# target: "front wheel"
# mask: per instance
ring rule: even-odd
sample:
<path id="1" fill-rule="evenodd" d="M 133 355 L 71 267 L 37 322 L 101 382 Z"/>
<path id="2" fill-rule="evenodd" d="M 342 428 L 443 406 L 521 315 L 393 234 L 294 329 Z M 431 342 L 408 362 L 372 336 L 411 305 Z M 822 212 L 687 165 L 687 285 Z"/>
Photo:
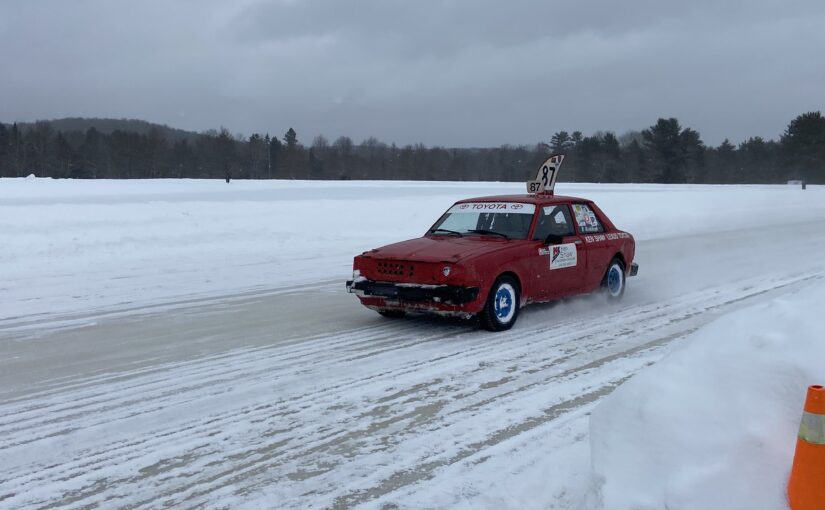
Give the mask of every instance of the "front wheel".
<path id="1" fill-rule="evenodd" d="M 620 259 L 614 257 L 609 264 L 602 283 L 602 287 L 606 290 L 607 295 L 610 300 L 620 300 L 624 294 L 626 281 L 624 265 Z"/>
<path id="2" fill-rule="evenodd" d="M 510 329 L 515 323 L 519 313 L 520 301 L 520 294 L 518 284 L 512 277 L 506 276 L 502 276 L 496 280 L 489 293 L 483 310 L 479 314 L 479 319 L 482 326 L 489 331 L 502 331 Z"/>

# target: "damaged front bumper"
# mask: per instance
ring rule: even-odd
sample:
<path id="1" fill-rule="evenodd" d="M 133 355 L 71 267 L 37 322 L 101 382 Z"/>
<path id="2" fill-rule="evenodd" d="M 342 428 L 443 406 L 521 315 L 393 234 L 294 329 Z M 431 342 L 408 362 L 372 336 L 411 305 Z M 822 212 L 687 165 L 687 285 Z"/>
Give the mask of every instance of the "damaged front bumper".
<path id="1" fill-rule="evenodd" d="M 363 279 L 355 281 L 346 281 L 347 292 L 355 293 L 360 297 L 376 297 L 394 301 L 417 303 L 427 302 L 448 305 L 460 305 L 473 302 L 479 297 L 479 287 L 465 287 L 449 285 L 427 285 L 381 282 Z"/>

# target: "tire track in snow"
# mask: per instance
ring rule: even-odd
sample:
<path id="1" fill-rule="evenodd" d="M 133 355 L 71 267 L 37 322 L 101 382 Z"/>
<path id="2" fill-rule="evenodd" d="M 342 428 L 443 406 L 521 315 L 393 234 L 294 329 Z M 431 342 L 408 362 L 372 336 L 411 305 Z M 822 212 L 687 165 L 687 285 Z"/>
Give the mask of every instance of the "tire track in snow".
<path id="1" fill-rule="evenodd" d="M 611 311 L 603 321 L 577 317 L 556 325 L 531 320 L 501 337 L 419 319 L 348 332 L 332 337 L 322 335 L 284 346 L 237 351 L 204 359 L 67 384 L 62 390 L 45 390 L 35 396 L 2 405 L 0 456 L 13 468 L 0 475 L 0 506 L 65 504 L 83 506 L 115 501 L 120 505 L 148 506 L 229 502 L 280 486 L 273 494 L 298 507 L 309 501 L 347 506 L 369 500 L 431 475 L 433 471 L 557 416 L 554 411 L 589 395 L 600 395 L 657 356 L 656 349 L 692 330 L 699 314 L 819 275 L 815 274 L 774 281 L 744 283 L 734 291 L 714 289 L 692 293 L 664 304 L 626 306 Z M 442 453 L 428 450 L 433 435 L 452 437 L 460 447 Z M 26 455 L 51 445 L 62 445 L 61 457 Z M 494 430 L 472 425 L 480 416 L 495 417 L 494 423 L 507 425 Z"/>

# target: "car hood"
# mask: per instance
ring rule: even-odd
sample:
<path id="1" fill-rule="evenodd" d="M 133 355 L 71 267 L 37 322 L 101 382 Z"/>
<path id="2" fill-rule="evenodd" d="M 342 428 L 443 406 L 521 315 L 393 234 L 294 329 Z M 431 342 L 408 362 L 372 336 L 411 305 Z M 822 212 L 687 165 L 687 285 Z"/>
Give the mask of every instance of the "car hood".
<path id="1" fill-rule="evenodd" d="M 422 237 L 388 245 L 366 252 L 365 256 L 381 259 L 429 262 L 449 262 L 454 263 L 484 254 L 496 252 L 505 249 L 512 244 L 506 240 L 492 237 L 472 236 L 463 237 L 451 236 L 440 236 L 436 237 Z"/>

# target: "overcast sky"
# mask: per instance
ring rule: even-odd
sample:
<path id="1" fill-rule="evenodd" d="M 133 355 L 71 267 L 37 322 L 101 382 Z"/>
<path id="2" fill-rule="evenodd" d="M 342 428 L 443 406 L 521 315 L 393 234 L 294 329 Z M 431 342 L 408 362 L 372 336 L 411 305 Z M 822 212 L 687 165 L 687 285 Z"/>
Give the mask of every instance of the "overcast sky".
<path id="1" fill-rule="evenodd" d="M 129 0 L 0 0 L 0 120 L 6 122 L 74 116 L 137 118 L 197 131 L 224 126 L 234 133 L 269 132 L 281 136 L 291 125 L 306 145 L 319 133 L 330 139 L 349 134 L 357 143 L 370 135 L 387 142 L 453 146 L 493 146 L 547 141 L 556 130 L 624 132 L 649 126 L 659 117 L 677 117 L 683 125 L 697 129 L 706 143 L 717 146 L 726 136 L 736 143 L 753 135 L 776 139 L 794 116 L 809 110 L 825 110 L 825 0 L 728 2 L 713 0 L 484 1 L 306 0 Z"/>

